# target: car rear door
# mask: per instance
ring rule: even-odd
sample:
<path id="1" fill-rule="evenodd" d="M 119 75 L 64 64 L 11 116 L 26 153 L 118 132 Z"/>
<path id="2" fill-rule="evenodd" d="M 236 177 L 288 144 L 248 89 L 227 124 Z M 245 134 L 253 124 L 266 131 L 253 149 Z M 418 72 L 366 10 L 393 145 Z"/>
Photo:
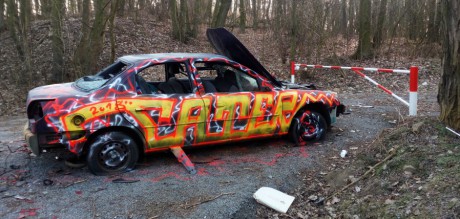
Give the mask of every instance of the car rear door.
<path id="1" fill-rule="evenodd" d="M 126 99 L 117 99 L 120 109 L 125 112 L 125 116 L 130 121 L 141 129 L 148 143 L 147 151 L 176 146 L 188 146 L 196 143 L 196 137 L 198 130 L 204 129 L 204 122 L 206 118 L 204 112 L 204 104 L 200 95 L 196 93 L 196 86 L 191 81 L 190 73 L 187 69 L 188 63 L 185 61 L 180 63 L 183 67 L 180 72 L 173 73 L 169 76 L 175 77 L 177 73 L 185 76 L 177 78 L 167 77 L 161 80 L 157 81 L 158 77 L 165 72 L 167 76 L 169 67 L 173 64 L 165 63 L 153 64 L 145 68 L 135 76 L 137 91 L 137 97 Z M 151 70 L 156 68 L 161 70 Z"/>

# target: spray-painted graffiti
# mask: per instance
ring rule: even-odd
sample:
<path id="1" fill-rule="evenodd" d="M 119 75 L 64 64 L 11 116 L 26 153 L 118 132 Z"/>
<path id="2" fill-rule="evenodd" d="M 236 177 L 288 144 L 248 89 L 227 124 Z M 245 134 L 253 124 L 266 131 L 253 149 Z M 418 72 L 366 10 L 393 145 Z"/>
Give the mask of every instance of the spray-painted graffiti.
<path id="1" fill-rule="evenodd" d="M 115 63 L 96 75 L 80 79 L 72 83 L 45 86 L 33 89 L 29 93 L 27 102 L 28 106 L 29 128 L 36 143 L 28 139 L 34 153 L 41 145 L 64 144 L 72 153 L 83 154 L 95 136 L 102 132 L 115 129 L 129 134 L 139 143 L 143 144 L 144 153 L 176 147 L 203 145 L 236 140 L 288 134 L 295 115 L 300 110 L 313 104 L 323 109 L 326 117 L 334 117 L 327 121 L 335 121 L 335 109 L 340 105 L 335 93 L 315 90 L 294 90 L 276 86 L 265 77 L 249 69 L 222 56 L 210 54 L 154 54 L 148 55 L 122 57 Z M 144 70 L 156 65 L 164 65 L 166 70 L 166 78 L 164 82 L 143 82 L 139 78 Z M 228 69 L 241 74 L 241 78 L 236 74 L 234 87 L 219 85 L 218 80 L 228 76 Z M 173 81 L 175 73 L 168 73 L 168 69 L 185 65 L 185 69 L 179 69 L 187 78 L 181 82 Z M 203 70 L 217 71 L 223 66 L 227 68 L 226 73 L 210 79 L 200 75 Z M 171 90 L 180 88 L 184 92 L 170 92 L 165 87 Z M 223 83 L 231 83 L 231 79 L 225 79 Z M 220 91 L 225 87 L 230 87 L 228 91 Z M 248 87 L 252 90 L 244 90 L 244 86 Z"/>

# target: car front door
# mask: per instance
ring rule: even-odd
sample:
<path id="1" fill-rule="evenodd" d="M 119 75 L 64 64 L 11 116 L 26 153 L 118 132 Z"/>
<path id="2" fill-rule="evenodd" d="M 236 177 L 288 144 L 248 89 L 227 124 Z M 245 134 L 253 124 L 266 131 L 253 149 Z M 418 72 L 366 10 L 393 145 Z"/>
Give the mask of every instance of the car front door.
<path id="1" fill-rule="evenodd" d="M 205 132 L 199 135 L 198 141 L 202 142 L 225 141 L 242 138 L 243 139 L 256 137 L 271 136 L 279 130 L 279 113 L 281 109 L 278 99 L 278 92 L 271 89 L 264 89 L 260 84 L 260 78 L 248 69 L 236 63 L 228 62 L 195 62 L 194 65 L 199 76 L 203 89 L 202 97 L 204 102 L 207 118 Z"/>

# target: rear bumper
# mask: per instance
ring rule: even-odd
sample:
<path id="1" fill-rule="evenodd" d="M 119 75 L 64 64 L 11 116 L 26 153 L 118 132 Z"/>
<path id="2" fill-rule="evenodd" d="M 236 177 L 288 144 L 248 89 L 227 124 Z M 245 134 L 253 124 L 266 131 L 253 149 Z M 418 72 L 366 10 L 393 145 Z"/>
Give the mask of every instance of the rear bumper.
<path id="1" fill-rule="evenodd" d="M 25 141 L 27 145 L 35 155 L 39 155 L 40 153 L 40 149 L 38 141 L 38 137 L 36 134 L 32 133 L 29 127 L 29 125 L 27 122 L 24 127 L 23 132 L 25 137 Z"/>

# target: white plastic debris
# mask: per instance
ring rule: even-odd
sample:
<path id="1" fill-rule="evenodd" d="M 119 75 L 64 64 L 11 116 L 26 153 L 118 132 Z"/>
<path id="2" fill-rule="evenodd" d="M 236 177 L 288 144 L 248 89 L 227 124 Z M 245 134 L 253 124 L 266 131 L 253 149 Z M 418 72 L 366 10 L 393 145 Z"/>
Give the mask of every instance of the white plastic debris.
<path id="1" fill-rule="evenodd" d="M 456 135 L 460 137 L 460 133 L 458 133 L 452 129 L 448 127 L 445 128 L 450 131 Z"/>
<path id="2" fill-rule="evenodd" d="M 342 150 L 340 154 L 341 158 L 345 158 L 346 154 L 347 156 L 347 151 L 346 150 Z"/>
<path id="3" fill-rule="evenodd" d="M 428 84 L 428 82 L 423 82 L 422 84 L 423 86 L 427 86 Z"/>
<path id="4" fill-rule="evenodd" d="M 295 197 L 291 196 L 272 188 L 268 187 L 262 187 L 256 191 L 253 196 L 256 200 L 256 201 L 281 213 L 286 213 L 293 201 L 294 201 Z"/>

